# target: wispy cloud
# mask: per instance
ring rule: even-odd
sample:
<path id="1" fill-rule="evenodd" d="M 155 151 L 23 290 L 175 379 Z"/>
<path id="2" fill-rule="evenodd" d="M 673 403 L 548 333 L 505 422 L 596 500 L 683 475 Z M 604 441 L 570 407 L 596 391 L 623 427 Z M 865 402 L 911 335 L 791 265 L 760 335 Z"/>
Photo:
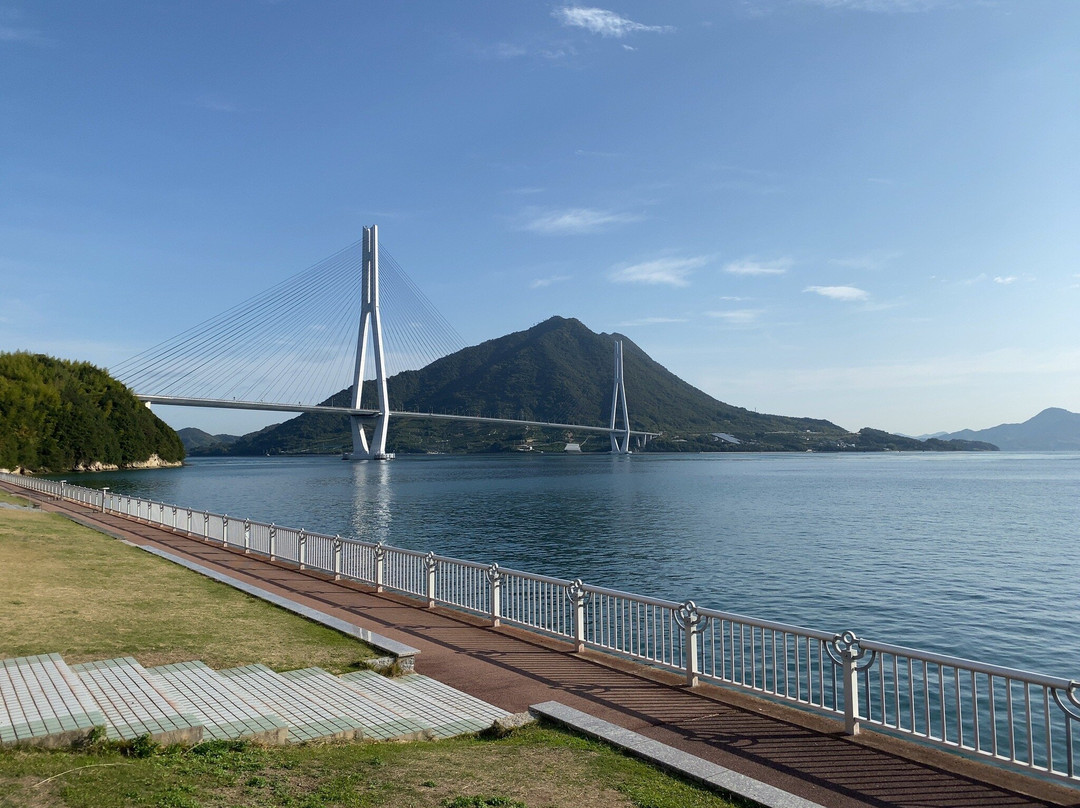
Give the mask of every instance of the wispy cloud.
<path id="1" fill-rule="evenodd" d="M 847 302 L 861 302 L 869 299 L 869 293 L 864 290 L 850 286 L 809 286 L 804 289 L 804 292 L 811 292 L 835 300 Z"/>
<path id="2" fill-rule="evenodd" d="M 35 29 L 21 25 L 21 14 L 15 10 L 0 8 L 0 43 L 10 43 L 40 46 L 51 46 L 56 44 L 55 40 L 45 36 Z"/>
<path id="3" fill-rule="evenodd" d="M 1019 279 L 1015 276 L 995 276 L 993 280 L 995 284 L 1004 285 L 1009 285 L 1017 281 Z"/>
<path id="4" fill-rule="evenodd" d="M 737 325 L 747 325 L 756 322 L 764 312 L 764 310 L 758 309 L 736 309 L 738 310 L 716 311 L 709 311 L 705 312 L 706 316 L 716 319 L 722 320 L 730 324 Z"/>
<path id="5" fill-rule="evenodd" d="M 553 235 L 576 234 L 585 234 L 599 231 L 612 226 L 638 221 L 640 217 L 636 215 L 611 211 L 605 211 L 587 208 L 570 208 L 572 209 L 543 211 L 527 214 L 528 219 L 523 228 L 536 233 Z"/>
<path id="6" fill-rule="evenodd" d="M 529 288 L 534 289 L 538 289 L 547 287 L 551 285 L 569 280 L 573 276 L 567 275 L 554 275 L 549 277 L 535 279 L 529 284 Z"/>
<path id="7" fill-rule="evenodd" d="M 630 34 L 647 32 L 656 33 L 666 33 L 674 31 L 673 26 L 661 25 L 647 25 L 622 17 L 614 12 L 598 8 L 571 6 L 562 6 L 553 10 L 552 15 L 564 26 L 581 28 L 606 38 L 622 38 Z"/>
<path id="8" fill-rule="evenodd" d="M 616 324 L 616 327 L 634 327 L 688 322 L 688 318 L 654 317 L 647 317 L 626 321 Z"/>
<path id="9" fill-rule="evenodd" d="M 693 270 L 706 264 L 708 260 L 705 256 L 685 259 L 664 258 L 614 269 L 608 275 L 609 280 L 618 283 L 634 283 L 683 287 L 689 285 L 688 277 Z"/>
<path id="10" fill-rule="evenodd" d="M 746 276 L 760 276 L 781 275 L 786 273 L 791 264 L 790 259 L 782 259 L 770 262 L 764 262 L 748 259 L 728 263 L 722 271 L 732 274 Z"/>

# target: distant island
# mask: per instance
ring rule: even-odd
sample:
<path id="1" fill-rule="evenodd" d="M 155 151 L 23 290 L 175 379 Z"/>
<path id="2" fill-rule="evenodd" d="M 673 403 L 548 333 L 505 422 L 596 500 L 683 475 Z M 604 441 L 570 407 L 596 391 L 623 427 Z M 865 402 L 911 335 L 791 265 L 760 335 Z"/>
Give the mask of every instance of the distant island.
<path id="1" fill-rule="evenodd" d="M 1080 415 L 1061 408 L 1047 408 L 1023 423 L 1003 424 L 990 428 L 979 430 L 966 429 L 958 432 L 941 434 L 936 437 L 946 440 L 970 440 L 991 442 L 1006 451 L 1080 451 Z"/>
<path id="2" fill-rule="evenodd" d="M 181 464 L 186 452 L 178 435 L 107 373 L 87 363 L 66 361 L 39 354 L 19 353 L 0 353 L 0 469 L 18 472 L 56 472 L 156 467 Z"/>
<path id="3" fill-rule="evenodd" d="M 553 317 L 535 326 L 458 351 L 421 369 L 399 373 L 388 380 L 390 409 L 582 424 L 606 424 L 610 416 L 613 339 L 623 340 L 627 397 L 633 429 L 663 433 L 634 451 L 688 452 L 825 451 L 992 451 L 998 447 L 984 441 L 931 439 L 924 441 L 869 428 L 853 433 L 825 420 L 762 414 L 721 402 L 672 374 L 622 334 L 596 334 L 576 319 Z M 392 419 L 387 449 L 395 453 L 563 451 L 568 443 L 578 443 L 584 452 L 609 450 L 607 436 L 548 429 Z M 331 453 L 351 447 L 350 427 L 346 416 L 309 413 L 243 436 L 213 435 L 190 427 L 179 432 L 190 455 L 260 455 Z M 321 403 L 347 406 L 350 390 L 345 388 Z M 374 383 L 367 382 L 363 400 L 375 401 Z"/>

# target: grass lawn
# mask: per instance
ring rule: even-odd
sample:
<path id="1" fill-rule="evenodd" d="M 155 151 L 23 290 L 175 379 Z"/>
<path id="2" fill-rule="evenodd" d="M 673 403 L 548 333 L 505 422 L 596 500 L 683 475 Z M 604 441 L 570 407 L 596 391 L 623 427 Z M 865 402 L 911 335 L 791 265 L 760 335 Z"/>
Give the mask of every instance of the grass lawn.
<path id="1" fill-rule="evenodd" d="M 37 507 L 25 497 L 17 496 L 6 491 L 0 490 L 0 503 L 8 504 L 20 507 Z"/>
<path id="2" fill-rule="evenodd" d="M 0 509 L 0 656 L 17 657 L 58 651 L 68 664 L 131 655 L 147 667 L 198 659 L 217 669 L 261 662 L 279 671 L 318 665 L 334 673 L 357 669 L 363 659 L 381 655 L 363 643 L 55 515 L 41 512 Z"/>
<path id="3" fill-rule="evenodd" d="M 461 737 L 445 741 L 401 743 L 317 743 L 269 747 L 240 742 L 207 742 L 188 748 L 156 749 L 141 757 L 107 742 L 67 751 L 0 748 L 0 806 L 18 808 L 153 806 L 164 808 L 250 806 L 432 808 L 582 808 L 730 808 L 734 804 L 602 745 L 553 728 L 531 725 L 502 738 Z M 0 658 L 58 651 L 70 663 L 130 654 L 147 666 L 197 658 L 216 668 L 261 661 L 279 670 L 317 665 L 338 673 L 351 669 L 373 653 L 358 642 L 52 514 L 0 509 Z"/>

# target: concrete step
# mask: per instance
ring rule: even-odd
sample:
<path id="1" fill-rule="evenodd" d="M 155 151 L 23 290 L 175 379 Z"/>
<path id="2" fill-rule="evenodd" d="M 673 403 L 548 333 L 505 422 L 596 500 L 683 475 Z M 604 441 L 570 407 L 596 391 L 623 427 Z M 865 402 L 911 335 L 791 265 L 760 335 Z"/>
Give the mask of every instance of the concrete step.
<path id="1" fill-rule="evenodd" d="M 148 735 L 154 740 L 163 744 L 199 742 L 203 736 L 202 723 L 190 713 L 190 706 L 183 701 L 176 692 L 153 681 L 142 666 L 134 658 L 128 657 L 84 663 L 72 666 L 103 714 L 107 737 L 116 740 L 131 740 L 142 735 Z"/>
<path id="2" fill-rule="evenodd" d="M 358 692 L 405 718 L 422 721 L 429 725 L 433 736 L 440 739 L 484 730 L 492 725 L 494 718 L 489 719 L 466 713 L 442 699 L 431 698 L 402 679 L 392 679 L 373 671 L 359 671 L 341 675 L 340 679 Z"/>
<path id="3" fill-rule="evenodd" d="M 265 704 L 249 694 L 231 678 L 220 674 L 198 660 L 161 666 L 146 670 L 152 680 L 173 689 L 188 706 L 187 712 L 196 717 L 204 727 L 203 740 L 224 740 L 247 739 L 269 744 L 282 744 L 288 740 L 288 725 Z"/>
<path id="4" fill-rule="evenodd" d="M 435 703 L 440 703 L 462 715 L 486 722 L 486 727 L 490 727 L 498 719 L 509 717 L 511 713 L 432 678 L 416 673 L 409 673 L 394 679 L 401 684 L 407 685 L 429 701 Z"/>
<path id="5" fill-rule="evenodd" d="M 106 722 L 104 715 L 79 677 L 64 661 L 58 653 L 0 660 L 0 745 L 27 744 L 52 748 L 64 747 L 87 737 L 95 726 L 104 726 Z"/>
<path id="6" fill-rule="evenodd" d="M 430 724 L 414 718 L 400 715 L 358 692 L 337 677 L 320 668 L 314 667 L 286 672 L 280 674 L 306 692 L 313 693 L 361 723 L 366 737 L 381 740 L 426 740 L 432 737 Z"/>
<path id="7" fill-rule="evenodd" d="M 305 741 L 319 739 L 355 739 L 364 737 L 362 723 L 329 701 L 316 694 L 297 687 L 296 683 L 260 664 L 218 671 L 220 675 L 229 678 L 249 697 L 267 706 L 272 714 L 284 721 L 289 729 L 289 739 L 293 741 Z"/>

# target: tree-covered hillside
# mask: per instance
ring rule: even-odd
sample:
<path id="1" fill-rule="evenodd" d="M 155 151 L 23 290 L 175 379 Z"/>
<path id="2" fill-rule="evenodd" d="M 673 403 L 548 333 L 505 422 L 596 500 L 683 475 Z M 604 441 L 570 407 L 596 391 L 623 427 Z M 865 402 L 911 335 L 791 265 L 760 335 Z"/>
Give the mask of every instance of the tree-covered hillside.
<path id="1" fill-rule="evenodd" d="M 392 411 L 467 415 L 602 426 L 610 419 L 614 339 L 623 340 L 625 381 L 631 425 L 634 430 L 664 433 L 645 448 L 666 451 L 801 451 L 882 450 L 888 448 L 976 448 L 957 444 L 925 446 L 915 441 L 868 430 L 855 434 L 825 420 L 761 414 L 723 403 L 677 377 L 622 335 L 596 334 L 575 319 L 553 317 L 535 326 L 456 352 L 419 370 L 399 373 L 387 381 Z M 582 442 L 584 450 L 608 448 L 608 438 L 602 434 L 520 427 L 391 419 L 387 451 L 502 451 L 527 448 L 561 450 L 568 441 Z M 257 454 L 332 451 L 352 447 L 347 417 L 338 415 L 306 414 L 224 445 L 191 451 L 201 453 Z M 345 406 L 349 403 L 349 390 L 343 390 L 323 403 Z M 365 384 L 363 406 L 373 406 L 376 400 L 373 382 Z"/>
<path id="2" fill-rule="evenodd" d="M 145 462 L 154 455 L 167 463 L 183 460 L 184 450 L 177 434 L 134 397 L 128 389 L 105 372 L 89 364 L 61 360 L 43 355 L 20 352 L 0 354 L 0 468 L 59 472 L 96 463 L 119 466 Z"/>

